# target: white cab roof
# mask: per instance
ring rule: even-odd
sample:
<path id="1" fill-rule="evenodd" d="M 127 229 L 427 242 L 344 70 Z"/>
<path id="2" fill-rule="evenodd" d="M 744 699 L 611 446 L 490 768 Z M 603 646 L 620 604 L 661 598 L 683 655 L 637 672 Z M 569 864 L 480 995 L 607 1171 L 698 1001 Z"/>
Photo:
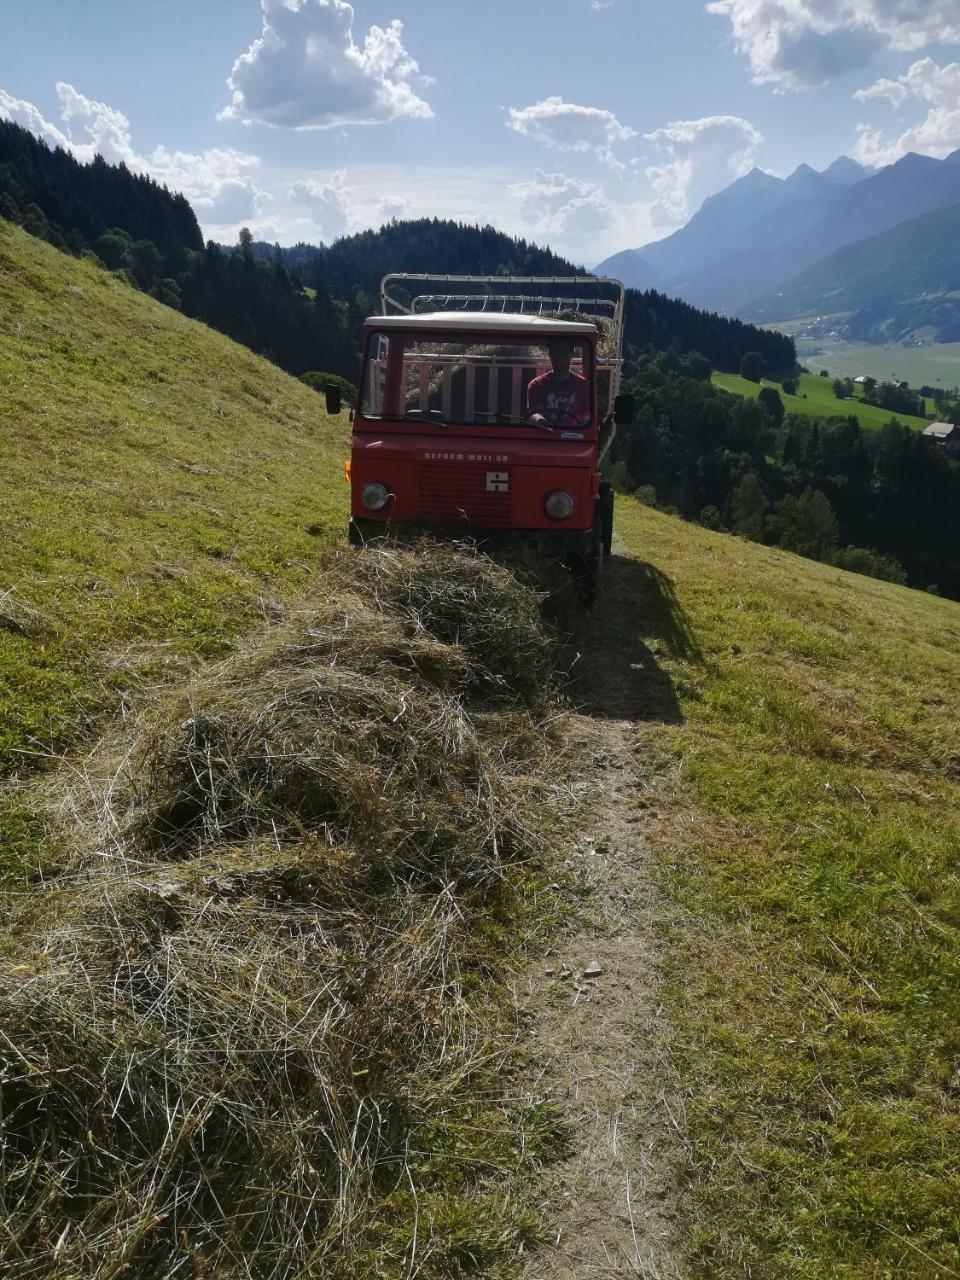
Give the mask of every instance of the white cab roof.
<path id="1" fill-rule="evenodd" d="M 562 336 L 597 336 L 597 328 L 589 323 L 566 321 L 529 315 L 495 312 L 472 312 L 457 311 L 367 317 L 366 324 L 372 328 L 454 332 L 464 330 L 475 332 L 489 329 L 501 333 L 506 332 L 521 333 L 531 336 L 557 337 Z"/>

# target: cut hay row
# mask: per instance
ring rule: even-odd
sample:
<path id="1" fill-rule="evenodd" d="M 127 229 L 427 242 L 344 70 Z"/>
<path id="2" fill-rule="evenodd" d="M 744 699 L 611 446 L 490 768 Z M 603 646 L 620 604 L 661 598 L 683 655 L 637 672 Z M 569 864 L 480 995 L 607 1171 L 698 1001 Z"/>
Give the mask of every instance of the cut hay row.
<path id="1" fill-rule="evenodd" d="M 480 557 L 443 549 L 340 554 L 311 596 L 252 647 L 198 677 L 186 693 L 146 709 L 52 794 L 49 866 L 41 882 L 9 893 L 0 943 L 0 1272 L 30 1278 L 379 1276 L 442 1277 L 490 1272 L 530 1242 L 531 1217 L 500 1188 L 499 1168 L 533 1162 L 550 1126 L 542 1110 L 509 1102 L 509 1045 L 492 1035 L 488 996 L 502 966 L 502 938 L 548 850 L 543 814 L 563 808 L 561 745 L 547 725 L 554 714 L 553 653 L 536 593 Z"/>

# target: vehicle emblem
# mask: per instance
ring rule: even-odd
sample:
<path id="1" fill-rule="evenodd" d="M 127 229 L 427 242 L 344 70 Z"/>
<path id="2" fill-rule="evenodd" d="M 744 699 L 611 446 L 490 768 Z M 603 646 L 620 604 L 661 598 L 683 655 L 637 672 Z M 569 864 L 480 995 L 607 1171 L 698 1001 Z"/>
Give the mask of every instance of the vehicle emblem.
<path id="1" fill-rule="evenodd" d="M 509 473 L 498 471 L 488 471 L 486 474 L 486 489 L 489 492 L 500 493 L 505 493 L 509 492 Z"/>

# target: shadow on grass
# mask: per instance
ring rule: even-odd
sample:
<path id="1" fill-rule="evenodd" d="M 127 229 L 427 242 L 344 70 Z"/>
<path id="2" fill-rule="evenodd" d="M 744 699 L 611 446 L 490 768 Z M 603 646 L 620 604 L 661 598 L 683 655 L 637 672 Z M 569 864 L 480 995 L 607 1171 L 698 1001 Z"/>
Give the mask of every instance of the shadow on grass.
<path id="1" fill-rule="evenodd" d="M 674 681 L 658 662 L 658 654 L 698 665 L 703 658 L 670 578 L 653 565 L 614 554 L 605 564 L 596 604 L 578 630 L 577 641 L 581 656 L 574 670 L 571 696 L 583 713 L 600 718 L 682 723 L 683 717 Z"/>

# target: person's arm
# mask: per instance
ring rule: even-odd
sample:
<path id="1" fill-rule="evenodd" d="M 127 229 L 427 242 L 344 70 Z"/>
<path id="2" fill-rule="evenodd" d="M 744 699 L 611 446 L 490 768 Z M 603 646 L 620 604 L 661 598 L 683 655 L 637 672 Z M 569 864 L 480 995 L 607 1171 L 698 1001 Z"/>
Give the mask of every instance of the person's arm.
<path id="1" fill-rule="evenodd" d="M 589 386 L 587 379 L 577 375 L 575 396 L 571 412 L 571 416 L 573 420 L 572 425 L 576 430 L 583 431 L 589 426 L 591 415 L 591 408 Z"/>
<path id="2" fill-rule="evenodd" d="M 527 410 L 531 421 L 540 422 L 545 421 L 543 414 L 545 399 L 545 389 L 543 377 L 539 377 L 529 382 L 527 390 Z"/>
<path id="3" fill-rule="evenodd" d="M 592 411 L 590 388 L 588 381 L 585 377 L 582 382 L 579 400 L 580 411 L 580 420 L 585 427 L 589 425 Z"/>

